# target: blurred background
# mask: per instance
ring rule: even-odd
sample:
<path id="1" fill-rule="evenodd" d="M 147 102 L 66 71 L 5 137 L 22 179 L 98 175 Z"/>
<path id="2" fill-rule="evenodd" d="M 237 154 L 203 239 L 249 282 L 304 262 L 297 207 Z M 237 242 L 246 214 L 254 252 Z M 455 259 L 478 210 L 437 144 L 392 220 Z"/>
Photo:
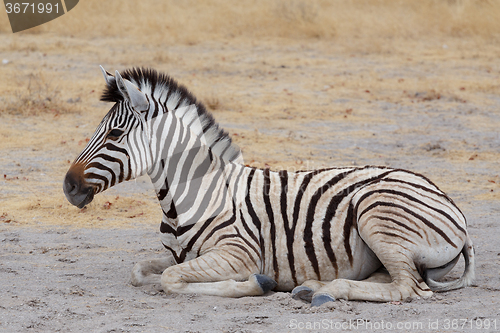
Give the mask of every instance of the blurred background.
<path id="1" fill-rule="evenodd" d="M 470 171 L 467 164 L 493 162 L 500 155 L 496 148 L 500 86 L 500 0 L 353 1 L 292 0 L 206 1 L 135 1 L 131 0 L 111 1 L 84 0 L 61 18 L 13 35 L 5 11 L 0 11 L 0 150 L 1 202 L 9 219 L 27 221 L 36 217 L 52 224 L 54 207 L 61 209 L 59 224 L 67 220 L 68 211 L 80 220 L 83 215 L 67 204 L 60 188 L 62 179 L 71 162 L 83 148 L 110 105 L 98 100 L 104 84 L 98 65 L 102 65 L 110 72 L 136 66 L 152 67 L 168 73 L 185 85 L 202 101 L 241 147 L 247 164 L 260 167 L 299 169 L 338 165 L 377 164 L 408 168 L 431 176 L 448 191 L 465 199 L 477 196 L 495 197 L 498 173 Z M 119 211 L 119 205 L 104 205 L 121 192 L 112 190 L 93 206 L 107 214 L 110 207 Z M 147 201 L 156 208 L 155 195 L 144 191 Z M 482 178 L 475 182 L 464 175 Z M 29 203 L 18 198 L 32 197 Z M 131 194 L 138 191 L 130 184 Z M 96 223 L 90 215 L 87 223 Z"/>
<path id="2" fill-rule="evenodd" d="M 29 30 L 29 34 L 57 33 L 58 35 L 90 38 L 103 37 L 131 37 L 150 42 L 165 42 L 196 43 L 208 39 L 263 38 L 270 37 L 327 39 L 333 41 L 340 39 L 375 38 L 411 38 L 420 39 L 439 36 L 444 37 L 472 37 L 495 41 L 500 30 L 500 2 L 493 0 L 435 0 L 407 1 L 373 0 L 369 1 L 355 0 L 345 1 L 337 0 L 270 0 L 232 1 L 218 0 L 198 1 L 194 0 L 180 1 L 147 0 L 143 1 L 126 0 L 111 2 L 104 2 L 96 0 L 87 0 L 78 2 L 78 10 L 74 13 L 69 13 L 56 20 Z M 11 32 L 6 13 L 2 12 L 0 31 L 6 33 Z"/>

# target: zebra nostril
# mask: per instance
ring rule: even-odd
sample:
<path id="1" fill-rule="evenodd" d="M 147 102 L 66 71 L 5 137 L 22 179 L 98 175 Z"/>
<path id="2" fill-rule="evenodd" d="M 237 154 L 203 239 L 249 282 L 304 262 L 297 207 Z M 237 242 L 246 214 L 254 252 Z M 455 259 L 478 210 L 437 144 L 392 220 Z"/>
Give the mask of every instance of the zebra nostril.
<path id="1" fill-rule="evenodd" d="M 65 179 L 63 188 L 65 193 L 72 196 L 77 194 L 79 191 L 79 186 L 77 181 L 70 176 L 72 175 L 67 175 Z"/>
<path id="2" fill-rule="evenodd" d="M 74 183 L 67 182 L 65 188 L 65 192 L 70 195 L 74 195 L 78 192 L 77 185 Z"/>

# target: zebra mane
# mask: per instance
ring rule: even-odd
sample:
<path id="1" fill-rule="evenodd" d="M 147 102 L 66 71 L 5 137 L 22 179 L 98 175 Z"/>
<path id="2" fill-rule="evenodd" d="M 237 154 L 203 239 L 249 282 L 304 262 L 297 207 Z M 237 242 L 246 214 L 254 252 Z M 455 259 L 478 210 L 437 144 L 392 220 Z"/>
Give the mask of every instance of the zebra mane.
<path id="1" fill-rule="evenodd" d="M 150 68 L 131 68 L 120 73 L 123 78 L 130 81 L 138 87 L 142 92 L 167 106 L 168 110 L 174 112 L 178 109 L 182 109 L 177 116 L 185 121 L 194 133 L 200 137 L 210 147 L 212 152 L 224 160 L 241 163 L 243 162 L 240 149 L 232 140 L 227 132 L 221 128 L 214 118 L 201 102 L 197 101 L 193 94 L 185 87 L 166 74 L 162 73 Z M 108 102 L 122 102 L 124 98 L 117 86 L 116 80 L 110 80 L 101 96 L 101 101 Z M 195 107 L 187 107 L 193 105 Z"/>

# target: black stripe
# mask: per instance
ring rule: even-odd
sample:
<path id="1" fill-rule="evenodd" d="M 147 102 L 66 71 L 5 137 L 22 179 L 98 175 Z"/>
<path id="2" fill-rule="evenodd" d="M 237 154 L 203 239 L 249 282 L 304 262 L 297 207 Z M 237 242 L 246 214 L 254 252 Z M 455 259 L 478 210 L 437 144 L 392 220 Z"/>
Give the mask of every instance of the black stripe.
<path id="1" fill-rule="evenodd" d="M 98 150 L 102 148 L 102 145 L 100 144 L 96 147 L 92 146 L 99 142 L 103 140 L 104 140 L 104 136 L 107 131 L 99 132 L 102 130 L 100 129 L 104 127 L 104 122 L 107 117 L 105 117 L 101 122 L 93 135 L 89 141 L 84 149 L 75 160 L 75 162 L 80 162 L 84 165 L 87 161 L 87 159 L 92 152 L 93 154 L 95 150 Z"/>
<path id="2" fill-rule="evenodd" d="M 360 200 L 361 200 L 370 195 L 376 193 L 387 193 L 399 196 L 401 196 L 411 201 L 415 202 L 428 208 L 444 216 L 455 225 L 456 228 L 466 234 L 466 231 L 447 213 L 442 210 L 435 207 L 429 205 L 418 199 L 403 192 L 395 190 L 389 189 L 380 189 L 368 192 L 362 196 Z"/>
<path id="3" fill-rule="evenodd" d="M 157 193 L 157 197 L 160 202 L 164 200 L 169 191 L 169 188 L 168 179 L 165 179 L 163 184 L 161 188 Z M 162 159 L 161 158 L 160 163 L 162 166 L 161 170 L 164 170 L 165 166 L 165 161 Z"/>
<path id="4" fill-rule="evenodd" d="M 92 184 L 99 188 L 98 192 L 100 192 L 103 190 L 107 189 L 109 184 L 109 180 L 105 177 L 101 175 L 93 173 L 88 173 L 83 177 L 86 179 L 97 179 L 101 180 L 104 184 L 104 186 L 103 186 L 100 184 Z"/>
<path id="5" fill-rule="evenodd" d="M 160 177 L 166 177 L 163 173 L 165 164 L 165 161 L 169 158 L 168 153 L 169 146 L 167 144 L 166 146 L 160 142 L 157 142 L 156 151 L 152 152 L 154 156 L 153 164 L 162 163 L 162 168 L 158 169 L 157 173 L 155 175 L 151 175 L 151 179 L 153 183 L 156 183 Z M 175 133 L 175 129 L 177 125 L 175 121 L 172 121 L 170 126 L 167 132 L 167 136 L 163 142 L 172 142 L 174 133 Z M 165 129 L 168 116 L 160 117 L 159 122 L 157 128 L 161 129 Z M 158 139 L 161 139 L 161 135 L 157 135 Z M 150 148 L 153 149 L 153 147 Z"/>
<path id="6" fill-rule="evenodd" d="M 232 146 L 231 144 L 227 145 L 227 143 L 225 147 L 220 154 L 221 159 L 223 158 L 226 153 Z M 217 139 L 216 142 L 217 144 L 220 140 L 221 142 L 222 137 L 221 137 Z M 215 145 L 215 144 L 216 143 L 212 144 L 212 147 L 216 146 Z M 229 160 L 230 160 L 230 157 L 226 158 Z M 224 144 L 224 142 L 221 143 Z"/>
<path id="7" fill-rule="evenodd" d="M 199 225 L 200 217 L 205 213 L 199 209 L 193 218 L 194 223 L 189 224 L 184 226 L 179 226 L 177 229 L 177 236 L 181 236 L 185 233 L 191 230 L 195 225 Z M 223 209 L 225 204 L 223 199 L 220 205 L 213 212 L 211 217 L 204 223 L 202 228 L 207 228 L 211 221 L 212 221 L 219 216 Z M 214 191 L 217 181 L 213 180 L 210 186 L 207 190 L 207 195 L 210 193 L 214 193 Z M 222 186 L 222 191 L 217 191 L 217 196 L 222 195 L 227 195 L 227 188 Z M 176 208 L 178 212 L 178 205 Z M 216 198 L 215 202 L 218 200 Z M 234 210 L 233 214 L 234 216 Z M 234 205 L 233 208 L 234 209 Z"/>
<path id="8" fill-rule="evenodd" d="M 251 202 L 250 194 L 251 190 L 251 184 L 253 177 L 255 173 L 255 169 L 253 167 L 248 176 L 247 183 L 247 191 L 245 199 L 245 203 L 247 207 L 248 212 L 252 220 L 258 231 L 259 235 L 259 240 L 257 243 L 259 244 L 261 253 L 261 260 L 262 264 L 261 273 L 265 271 L 266 262 L 265 257 L 265 246 L 262 234 L 261 223 L 255 211 Z"/>
<path id="9" fill-rule="evenodd" d="M 172 95 L 173 94 L 175 93 L 177 89 L 174 89 L 177 87 L 167 87 L 169 88 L 167 92 L 164 104 L 164 106 L 167 111 L 172 111 L 168 109 L 167 104 Z"/>
<path id="10" fill-rule="evenodd" d="M 330 188 L 350 174 L 358 169 L 353 169 L 348 171 L 340 173 L 332 178 L 319 188 L 316 191 L 311 198 L 308 208 L 306 217 L 306 221 L 303 238 L 304 242 L 304 246 L 306 253 L 317 276 L 317 280 L 321 280 L 321 278 L 318 261 L 315 253 L 315 249 L 313 239 L 313 235 L 312 228 L 314 220 L 314 216 L 318 202 L 322 195 Z"/>
<path id="11" fill-rule="evenodd" d="M 141 150 L 140 146 L 141 147 L 142 140 L 138 141 L 139 139 L 135 136 L 129 136 L 129 141 L 131 146 L 132 145 L 138 148 L 138 154 L 135 155 L 135 157 L 136 165 L 140 166 L 145 164 L 143 161 L 143 157 L 140 151 L 145 151 L 144 147 L 143 145 Z"/>
<path id="12" fill-rule="evenodd" d="M 259 244 L 259 242 L 257 238 L 251 229 L 250 229 L 243 216 L 243 214 L 240 209 L 240 218 L 244 228 L 246 232 L 255 243 L 255 244 Z M 257 253 L 260 258 L 260 253 L 257 252 Z"/>
<path id="13" fill-rule="evenodd" d="M 376 231 L 371 235 L 376 234 L 380 234 L 392 237 L 398 237 L 402 239 L 407 242 L 412 243 L 410 244 L 416 245 L 416 243 L 415 243 L 409 239 L 405 237 L 391 232 L 381 231 Z"/>
<path id="14" fill-rule="evenodd" d="M 188 211 L 194 204 L 197 195 L 202 197 L 201 201 L 198 208 L 190 218 L 191 223 L 197 223 L 204 215 L 207 209 L 212 208 L 211 215 L 218 216 L 224 210 L 227 203 L 226 200 L 228 196 L 226 183 L 224 183 L 223 174 L 220 170 L 214 170 L 215 175 L 213 175 L 209 187 L 204 192 L 199 194 L 198 191 L 201 183 L 203 179 L 194 179 L 190 181 L 187 194 L 181 203 L 177 202 L 180 200 L 174 200 L 177 204 L 176 208 L 178 213 L 181 214 Z M 219 197 L 224 199 L 219 201 Z M 219 202 L 218 206 L 214 205 Z M 220 184 L 221 186 L 217 188 Z"/>
<path id="15" fill-rule="evenodd" d="M 129 154 L 127 150 L 116 146 L 112 143 L 108 142 L 107 143 L 103 145 L 103 147 L 110 151 L 113 151 L 121 153 L 126 156 L 129 156 Z"/>
<path id="16" fill-rule="evenodd" d="M 322 238 L 324 246 L 331 263 L 337 272 L 338 267 L 335 254 L 331 244 L 331 222 L 336 215 L 339 204 L 347 197 L 354 193 L 355 191 L 364 186 L 383 177 L 392 172 L 392 170 L 370 178 L 352 184 L 347 187 L 340 190 L 337 194 L 333 196 L 327 207 L 322 227 L 322 231 L 323 233 Z M 349 241 L 352 227 L 355 226 L 355 218 L 353 214 L 353 208 L 351 203 L 349 205 L 344 225 L 343 233 L 344 235 L 344 247 L 350 263 L 352 267 L 353 261 L 352 252 Z M 372 167 L 366 167 L 363 169 L 369 169 Z M 352 171 L 363 170 L 361 169 L 356 169 Z"/>
<path id="17" fill-rule="evenodd" d="M 233 204 L 236 208 L 236 202 L 235 199 L 237 194 L 238 196 L 239 185 L 241 182 L 241 176 L 245 170 L 246 169 L 242 166 L 239 170 L 238 174 L 234 177 L 234 186 L 229 193 Z M 231 169 L 230 173 L 232 176 L 234 172 L 237 168 L 237 167 L 235 164 L 231 165 Z M 227 177 L 226 185 L 228 189 L 230 187 L 229 182 L 231 178 Z M 226 168 L 225 167 L 225 163 L 221 161 L 221 164 L 224 165 L 222 168 Z"/>
<path id="18" fill-rule="evenodd" d="M 151 88 L 151 99 L 154 103 L 155 106 L 154 107 L 153 113 L 151 119 L 158 117 L 160 107 L 159 109 L 159 107 L 158 103 L 154 97 L 155 88 L 156 82 L 153 82 Z"/>
<path id="19" fill-rule="evenodd" d="M 95 159 L 100 158 L 101 158 L 109 162 L 117 163 L 119 164 L 120 172 L 118 179 L 118 183 L 120 183 L 123 181 L 124 175 L 124 165 L 122 160 L 118 158 L 112 157 L 106 154 L 102 154 L 102 153 L 95 156 Z"/>
<path id="20" fill-rule="evenodd" d="M 177 256 L 177 254 L 173 249 L 166 245 L 162 243 L 165 248 L 171 252 L 177 264 L 179 264 L 183 262 L 179 256 Z"/>
<path id="21" fill-rule="evenodd" d="M 114 162 L 119 163 L 120 167 L 120 173 L 118 179 L 119 184 L 125 180 L 131 179 L 130 178 L 131 171 L 129 155 L 127 150 L 115 146 L 111 143 L 106 143 L 104 146 L 107 150 L 112 151 L 118 152 L 124 155 L 125 155 L 125 159 L 127 160 L 128 166 L 128 174 L 126 178 L 124 172 L 124 165 L 122 160 L 117 158 L 113 158 L 106 154 L 99 154 L 95 156 L 95 158 L 100 157 L 106 160 Z"/>
<path id="22" fill-rule="evenodd" d="M 235 221 L 236 220 L 234 208 L 233 209 L 233 213 L 231 217 L 226 221 L 221 223 L 216 226 L 209 232 L 205 238 L 202 243 L 202 245 L 213 236 L 216 232 L 233 224 Z M 198 250 L 198 254 L 199 256 L 199 252 Z M 201 250 L 201 245 L 200 248 Z"/>
<path id="23" fill-rule="evenodd" d="M 254 259 L 249 251 L 247 247 L 246 247 L 241 244 L 237 243 L 230 242 L 225 244 L 225 245 L 230 246 L 234 246 L 240 249 L 247 254 L 247 256 L 254 264 L 258 269 L 258 267 L 257 263 Z M 246 263 L 244 260 L 242 260 L 247 268 Z"/>
<path id="24" fill-rule="evenodd" d="M 233 252 L 226 252 L 230 255 L 238 260 L 244 265 L 247 270 L 247 271 L 251 271 L 251 269 L 247 266 L 246 261 L 237 255 Z M 226 245 L 236 245 L 233 243 L 229 243 Z"/>
<path id="25" fill-rule="evenodd" d="M 300 211 L 300 206 L 302 199 L 307 187 L 314 176 L 325 171 L 327 171 L 330 169 L 319 169 L 321 170 L 308 171 L 309 173 L 305 175 L 299 188 L 295 200 L 293 214 L 292 218 L 293 218 L 291 226 L 284 224 L 286 230 L 287 240 L 287 244 L 288 254 L 292 253 L 292 261 L 288 256 L 292 279 L 297 282 L 296 278 L 295 261 L 293 257 L 293 246 L 295 239 L 295 231 Z"/>
<path id="26" fill-rule="evenodd" d="M 348 257 L 351 268 L 353 264 L 353 257 L 351 248 L 350 243 L 350 236 L 352 228 L 356 226 L 356 218 L 354 214 L 354 209 L 352 203 L 350 203 L 347 212 L 346 218 L 344 222 L 344 228 L 343 232 L 344 236 L 344 248 Z"/>
<path id="27" fill-rule="evenodd" d="M 187 254 L 188 253 L 192 250 L 192 248 L 198 239 L 209 226 L 216 217 L 215 215 L 204 222 L 203 224 L 193 237 L 191 237 L 188 243 L 185 248 L 184 247 L 179 258 L 182 262 L 184 261 Z M 195 224 L 188 226 L 185 227 L 181 226 L 177 228 L 177 232 L 179 233 L 179 229 L 185 229 L 190 230 L 194 225 Z"/>
<path id="28" fill-rule="evenodd" d="M 181 125 L 179 127 L 179 131 L 178 135 L 175 139 L 176 144 L 170 156 L 162 156 L 168 164 L 168 168 L 167 170 L 171 172 L 166 174 L 168 176 L 173 176 L 172 170 L 173 171 L 183 166 L 178 164 L 186 148 L 190 138 L 189 134 L 184 136 L 185 128 Z M 173 118 L 172 124 L 179 122 L 175 117 L 171 117 Z M 169 129 L 169 134 L 173 129 Z M 168 154 L 168 149 L 164 152 Z M 168 142 L 175 142 L 173 141 L 165 141 Z"/>
<path id="29" fill-rule="evenodd" d="M 197 223 L 190 223 L 192 224 L 185 225 L 181 225 L 177 227 L 177 231 L 176 235 L 179 236 L 181 236 L 192 229 L 195 225 Z M 208 220 L 212 220 L 216 217 L 215 216 L 210 219 Z"/>
<path id="30" fill-rule="evenodd" d="M 128 154 L 127 155 L 127 159 L 128 173 L 124 180 L 127 181 L 131 179 L 132 177 L 132 171 L 131 160 Z"/>
<path id="31" fill-rule="evenodd" d="M 181 95 L 180 98 L 178 98 L 176 106 L 172 109 L 174 110 L 177 110 L 181 104 L 183 101 L 184 103 L 184 96 Z"/>
<path id="32" fill-rule="evenodd" d="M 111 178 L 111 182 L 106 178 L 105 184 L 105 188 L 112 187 L 116 182 L 116 176 L 112 169 L 105 165 L 99 162 L 92 162 L 86 166 L 86 169 L 95 168 L 102 171 L 105 171 L 110 174 Z M 85 178 L 88 179 L 87 175 L 89 175 L 90 174 L 86 174 Z M 99 179 L 103 179 L 102 177 Z M 92 177 L 95 178 L 97 177 Z"/>
<path id="33" fill-rule="evenodd" d="M 445 233 L 429 221 L 422 216 L 418 214 L 403 206 L 394 203 L 386 202 L 375 202 L 364 210 L 359 216 L 358 220 L 368 211 L 379 206 L 384 206 L 396 208 L 400 209 L 411 215 L 415 217 L 432 229 L 437 233 L 451 245 L 457 249 L 457 245 L 454 244 Z"/>
<path id="34" fill-rule="evenodd" d="M 400 171 L 408 173 L 413 175 L 422 179 L 431 185 L 435 190 L 430 189 L 420 185 L 407 182 L 399 180 L 394 180 L 400 182 L 409 184 L 416 187 L 446 198 L 448 202 L 450 202 L 459 212 L 462 216 L 466 224 L 466 220 L 465 216 L 460 209 L 459 209 L 451 198 L 440 190 L 432 181 L 423 175 L 410 171 L 406 170 L 398 169 L 395 171 Z M 391 179 L 387 179 L 387 181 L 391 181 Z"/>
<path id="35" fill-rule="evenodd" d="M 170 219 L 176 219 L 178 215 L 176 210 L 174 201 L 172 200 L 169 211 L 164 214 Z"/>
<path id="36" fill-rule="evenodd" d="M 170 125 L 168 129 L 167 136 L 164 141 L 165 143 L 169 143 L 174 142 L 174 135 L 176 132 L 176 127 L 178 126 L 178 122 L 176 121 L 176 117 L 172 116 L 171 118 L 172 120 Z M 169 160 L 171 156 L 168 156 L 169 152 L 169 145 L 163 146 L 164 145 L 159 145 L 159 149 L 163 149 L 158 153 L 160 156 L 160 160 L 164 162 Z M 166 122 L 166 121 L 168 117 L 162 117 L 162 122 Z M 161 171 L 158 176 L 158 177 L 161 176 Z M 166 127 L 162 124 L 162 128 Z M 163 164 L 162 170 L 164 170 L 164 166 Z M 153 183 L 157 180 L 153 179 Z M 181 128 L 182 130 L 182 125 Z"/>
<path id="37" fill-rule="evenodd" d="M 166 233 L 176 235 L 176 230 L 173 228 L 168 224 L 162 221 L 160 227 L 160 232 L 162 233 Z"/>
<path id="38" fill-rule="evenodd" d="M 238 234 L 234 233 L 235 234 L 224 234 L 220 235 L 214 243 L 214 247 L 221 241 L 225 239 L 232 238 L 239 238 Z M 198 252 L 198 257 L 200 254 L 200 249 Z M 206 242 L 206 239 L 205 240 Z"/>
<path id="39" fill-rule="evenodd" d="M 213 155 L 211 151 L 207 149 L 208 158 L 204 158 L 204 159 L 196 168 L 189 181 L 197 180 L 208 174 L 212 167 Z M 185 167 L 185 171 L 184 176 L 185 178 L 181 175 L 180 179 L 184 179 L 188 179 L 188 174 L 191 170 L 190 165 L 187 167 Z M 200 146 L 196 148 L 192 148 L 189 153 L 195 153 L 192 157 L 193 159 L 201 148 Z M 220 171 L 224 169 L 224 164 L 219 167 Z M 186 158 L 184 166 L 189 159 Z M 193 183 L 188 185 L 193 186 Z"/>
<path id="40" fill-rule="evenodd" d="M 141 147 L 139 150 L 139 155 L 143 155 L 140 153 L 144 153 L 144 160 L 145 160 L 144 164 L 141 163 L 141 166 L 144 165 L 147 165 L 147 161 L 148 155 L 147 157 L 147 152 L 149 152 L 150 148 L 147 141 L 143 139 L 143 135 L 139 136 L 139 141 L 138 141 Z M 142 123 L 139 123 L 140 130 L 141 134 L 144 134 L 146 132 Z M 137 134 L 137 132 L 134 133 Z"/>
<path id="41" fill-rule="evenodd" d="M 169 191 L 167 183 L 166 182 L 158 192 L 157 195 L 158 200 L 161 201 L 165 198 Z"/>
<path id="42" fill-rule="evenodd" d="M 243 237 L 238 228 L 236 226 L 234 227 L 236 231 L 238 236 L 245 242 L 247 246 L 251 248 L 255 253 L 257 257 L 260 257 L 260 254 L 256 247 L 245 237 Z M 252 260 L 255 262 L 255 261 L 253 258 L 253 256 L 251 256 Z M 257 266 L 258 266 L 257 263 L 255 263 L 256 265 Z"/>
<path id="43" fill-rule="evenodd" d="M 238 271 L 231 263 L 231 261 L 222 256 L 220 256 L 220 259 L 224 260 L 231 268 L 235 273 L 238 273 Z"/>
<path id="44" fill-rule="evenodd" d="M 407 225 L 392 218 L 381 216 L 377 216 L 379 215 L 373 217 L 376 218 L 380 220 L 387 221 L 391 222 L 412 232 L 419 236 L 419 237 L 423 239 L 423 237 L 418 231 L 414 230 Z"/>
<path id="45" fill-rule="evenodd" d="M 287 204 L 288 182 L 288 173 L 285 169 L 279 172 L 281 187 L 281 195 L 280 199 L 281 213 L 283 220 L 283 224 L 285 232 L 287 243 L 287 257 L 293 282 L 294 282 L 294 285 L 298 285 L 294 263 L 294 255 L 293 248 L 294 236 L 289 225 L 288 212 Z"/>
<path id="46" fill-rule="evenodd" d="M 201 185 L 202 180 L 201 175 L 193 175 L 193 178 L 188 177 L 192 167 L 194 159 L 198 153 L 200 147 L 194 147 L 189 149 L 188 149 L 174 155 L 171 162 L 175 157 L 177 165 L 175 169 L 171 169 L 167 171 L 170 178 L 172 178 L 176 169 L 177 169 L 181 169 L 178 182 L 175 188 L 175 200 L 179 207 L 186 207 L 189 209 L 190 204 L 187 205 L 182 202 L 176 200 L 186 191 L 189 193 L 192 187 L 197 188 Z M 194 202 L 195 196 L 191 196 L 188 194 L 183 201 L 190 202 Z M 180 165 L 180 160 L 185 157 L 184 161 Z M 189 139 L 189 135 L 187 135 L 186 141 L 190 140 Z M 169 163 L 170 167 L 173 163 Z"/>
<path id="47" fill-rule="evenodd" d="M 414 183 L 398 179 L 388 178 L 386 178 L 381 180 L 381 182 L 398 183 L 408 185 L 412 187 L 415 187 L 424 190 L 425 192 L 429 192 L 435 195 L 448 199 L 448 198 L 444 193 L 434 189 L 427 187 Z M 433 184 L 428 184 L 431 185 Z"/>
<path id="48" fill-rule="evenodd" d="M 294 172 L 297 173 L 311 173 L 318 174 L 322 172 L 328 171 L 336 169 L 344 169 L 346 168 L 338 167 L 330 167 L 332 168 L 327 168 L 312 170 L 298 170 Z"/>
<path id="49" fill-rule="evenodd" d="M 263 172 L 264 181 L 263 190 L 263 200 L 265 205 L 266 211 L 270 225 L 270 234 L 272 249 L 273 261 L 274 279 L 279 281 L 279 269 L 276 252 L 276 228 L 274 218 L 274 214 L 270 198 L 271 184 L 270 176 L 270 172 L 269 168 L 265 168 Z"/>

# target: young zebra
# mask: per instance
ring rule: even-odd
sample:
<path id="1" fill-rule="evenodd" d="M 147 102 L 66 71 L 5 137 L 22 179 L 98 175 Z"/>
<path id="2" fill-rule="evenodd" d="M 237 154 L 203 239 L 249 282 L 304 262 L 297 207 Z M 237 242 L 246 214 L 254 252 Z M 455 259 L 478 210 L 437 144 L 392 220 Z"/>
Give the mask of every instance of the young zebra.
<path id="1" fill-rule="evenodd" d="M 161 241 L 171 254 L 166 258 L 137 263 L 132 272 L 132 284 L 136 286 L 159 282 L 166 293 L 194 293 L 233 297 L 265 294 L 268 290 L 291 291 L 296 296 L 317 305 L 337 299 L 380 301 L 396 301 L 418 296 L 427 297 L 434 291 L 445 291 L 470 285 L 474 278 L 474 249 L 466 228 L 465 217 L 450 199 L 425 177 L 404 170 L 373 166 L 337 168 L 295 172 L 262 170 L 243 165 L 240 151 L 199 102 L 185 89 L 168 76 L 149 69 L 133 69 L 112 75 L 101 68 L 107 85 L 101 100 L 115 103 L 98 127 L 90 142 L 72 164 L 64 180 L 64 192 L 69 202 L 80 208 L 90 203 L 95 195 L 116 184 L 147 173 L 151 178 L 163 211 L 161 226 Z M 436 282 L 454 267 L 462 252 L 465 259 L 465 271 L 462 277 L 454 281 Z"/>

